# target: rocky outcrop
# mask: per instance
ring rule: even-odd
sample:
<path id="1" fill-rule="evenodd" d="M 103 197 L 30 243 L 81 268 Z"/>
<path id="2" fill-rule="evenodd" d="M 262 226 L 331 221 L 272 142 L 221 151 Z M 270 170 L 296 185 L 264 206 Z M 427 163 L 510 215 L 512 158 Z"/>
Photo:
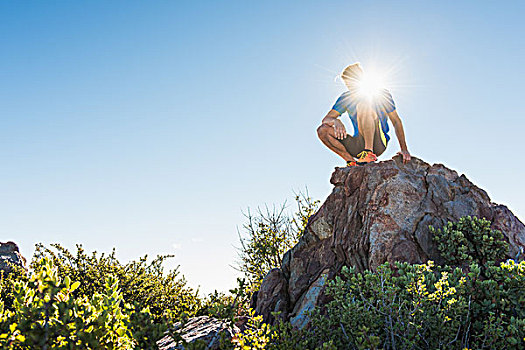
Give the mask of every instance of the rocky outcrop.
<path id="1" fill-rule="evenodd" d="M 181 335 L 183 340 L 187 343 L 193 343 L 199 341 L 206 343 L 206 349 L 214 350 L 221 349 L 221 340 L 229 343 L 234 335 L 240 331 L 236 326 L 230 327 L 225 323 L 211 317 L 205 316 L 191 318 L 183 324 L 179 323 L 175 324 L 173 330 Z M 183 350 L 186 348 L 169 335 L 168 334 L 157 342 L 159 350 Z"/>
<path id="2" fill-rule="evenodd" d="M 366 269 L 374 270 L 383 263 L 397 261 L 420 263 L 432 260 L 439 264 L 442 260 L 433 242 L 428 226 L 443 227 L 447 221 L 456 221 L 465 215 L 483 217 L 493 222 L 493 228 L 502 231 L 510 247 L 506 258 L 523 259 L 523 250 L 525 246 L 525 226 L 505 206 L 492 203 L 486 192 L 473 184 L 464 176 L 439 164 L 430 165 L 416 158 L 405 166 L 397 156 L 391 160 L 359 167 L 336 168 L 331 178 L 334 189 L 317 213 L 311 217 L 304 233 L 297 245 L 284 254 L 282 268 L 272 270 L 263 281 L 257 299 L 256 312 L 264 316 L 266 321 L 273 322 L 272 311 L 281 311 L 281 317 L 289 320 L 295 326 L 301 328 L 307 324 L 306 312 L 317 305 L 324 303 L 324 287 L 327 281 L 338 273 L 343 265 L 355 266 L 360 272 Z"/>
<path id="3" fill-rule="evenodd" d="M 257 294 L 256 308 L 256 313 L 263 314 L 266 321 L 274 322 L 275 316 L 271 313 L 275 312 L 279 313 L 278 319 L 284 320 L 287 315 L 289 307 L 288 292 L 288 282 L 280 268 L 274 268 L 266 275 Z M 264 300 L 264 304 L 257 301 Z M 272 307 L 262 308 L 267 305 Z"/>
<path id="4" fill-rule="evenodd" d="M 8 272 L 12 270 L 13 266 L 17 266 L 21 267 L 26 270 L 26 259 L 20 254 L 18 246 L 14 242 L 10 241 L 5 243 L 0 242 L 0 270 L 6 271 Z"/>

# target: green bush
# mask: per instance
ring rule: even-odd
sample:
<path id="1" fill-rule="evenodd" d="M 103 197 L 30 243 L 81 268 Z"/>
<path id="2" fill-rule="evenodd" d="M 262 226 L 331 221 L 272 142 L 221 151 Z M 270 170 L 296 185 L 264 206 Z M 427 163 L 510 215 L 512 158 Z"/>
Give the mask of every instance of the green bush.
<path id="1" fill-rule="evenodd" d="M 442 230 L 430 228 L 441 255 L 449 265 L 462 266 L 469 266 L 465 270 L 469 277 L 467 288 L 471 307 L 470 314 L 470 325 L 472 329 L 469 342 L 479 348 L 512 348 L 520 345 L 524 347 L 525 327 L 525 293 L 524 262 L 518 264 L 511 260 L 502 263 L 509 247 L 500 231 L 491 229 L 491 221 L 468 216 L 462 218 L 456 223 L 449 222 Z"/>
<path id="2" fill-rule="evenodd" d="M 4 303 L 4 307 L 8 308 L 12 308 L 14 299 L 14 285 L 13 281 L 27 281 L 27 274 L 25 269 L 16 265 L 12 265 L 9 271 L 0 270 L 0 300 Z"/>
<path id="3" fill-rule="evenodd" d="M 406 263 L 384 264 L 375 272 L 358 273 L 352 268 L 344 267 L 340 276 L 329 282 L 326 292 L 331 299 L 324 307 L 315 309 L 310 315 L 311 319 L 310 327 L 306 330 L 298 331 L 285 322 L 272 327 L 273 341 L 265 349 L 466 349 L 523 349 L 525 345 L 525 262 L 517 263 L 511 261 L 489 268 L 490 278 L 482 279 L 479 267 L 474 263 L 466 273 L 459 268 L 437 267 L 431 262 L 421 265 L 411 265 Z"/>
<path id="4" fill-rule="evenodd" d="M 68 277 L 81 283 L 75 294 L 90 296 L 97 292 L 104 292 L 106 287 L 104 283 L 105 276 L 110 275 L 115 276 L 118 280 L 123 299 L 128 303 L 148 307 L 156 323 L 167 322 L 171 323 L 195 315 L 201 306 L 201 302 L 197 291 L 187 286 L 186 280 L 180 277 L 177 269 L 165 273 L 163 264 L 171 255 L 158 256 L 151 262 L 147 263 L 147 256 L 125 264 L 120 263 L 115 256 L 115 249 L 109 255 L 93 253 L 87 254 L 81 245 L 77 245 L 77 251 L 73 253 L 58 244 L 51 245 L 55 250 L 37 244 L 32 266 L 44 257 L 52 260 L 57 269 L 58 277 L 63 278 Z"/>
<path id="5" fill-rule="evenodd" d="M 457 223 L 449 222 L 443 229 L 439 229 L 429 226 L 430 231 L 439 251 L 447 264 L 453 266 L 468 266 L 473 263 L 483 266 L 489 263 L 499 262 L 503 260 L 508 249 L 508 245 L 505 241 L 503 235 L 500 231 L 491 229 L 491 222 L 483 218 L 481 219 L 474 217 L 467 216 L 461 218 Z"/>
<path id="6" fill-rule="evenodd" d="M 440 349 L 449 348 L 462 340 L 457 336 L 465 326 L 468 315 L 468 303 L 464 296 L 465 279 L 460 269 L 436 274 L 433 268 L 433 263 L 422 265 L 414 265 L 398 263 L 393 268 L 386 264 L 378 268 L 377 272 L 357 273 L 354 268 L 343 267 L 340 276 L 329 282 L 325 293 L 332 299 L 322 308 L 317 308 L 311 315 L 311 325 L 302 344 L 303 349 L 313 349 L 323 344 L 332 345 L 338 348 L 377 349 L 407 349 L 411 348 L 432 349 Z"/>
<path id="7" fill-rule="evenodd" d="M 249 311 L 249 319 L 244 332 L 240 333 L 234 338 L 233 342 L 235 345 L 235 350 L 262 349 L 266 349 L 271 343 L 274 337 L 274 332 L 271 326 L 263 322 L 262 316 L 256 316 L 252 310 Z"/>
<path id="8" fill-rule="evenodd" d="M 13 308 L 8 310 L 0 300 L 0 346 L 4 349 L 45 349 L 49 348 L 66 349 L 130 349 L 135 347 L 143 349 L 154 347 L 154 342 L 134 337 L 133 331 L 137 329 L 147 330 L 149 333 L 156 334 L 163 331 L 162 327 L 154 325 L 147 309 L 138 311 L 131 305 L 125 303 L 116 278 L 110 275 L 104 278 L 104 292 L 96 292 L 89 296 L 84 295 L 74 296 L 81 285 L 78 281 L 73 282 L 69 277 L 61 278 L 57 269 L 49 259 L 45 258 L 33 263 L 34 270 L 27 281 L 18 280 L 13 282 Z"/>
<path id="9" fill-rule="evenodd" d="M 157 340 L 161 338 L 175 321 L 182 321 L 196 314 L 202 307 L 202 301 L 194 290 L 188 287 L 184 278 L 180 278 L 177 269 L 164 273 L 163 264 L 169 256 L 159 256 L 150 263 L 144 258 L 124 264 L 120 263 L 115 256 L 115 250 L 109 255 L 93 253 L 87 255 L 80 244 L 74 254 L 57 244 L 52 245 L 53 249 L 38 244 L 30 268 L 30 275 L 21 269 L 12 269 L 10 273 L 0 272 L 0 294 L 2 298 L 2 308 L 4 344 L 14 349 L 33 348 L 40 348 L 33 338 L 38 337 L 45 346 L 62 348 L 126 348 L 155 349 Z M 110 317 L 112 312 L 121 317 L 120 321 L 126 328 L 121 328 L 118 340 L 103 343 L 115 333 L 104 334 L 102 321 L 97 312 Z M 37 326 L 31 324 L 45 324 L 46 332 L 52 332 L 52 340 L 46 341 L 47 333 L 37 333 Z M 61 299 L 63 295 L 67 296 L 67 307 L 54 301 Z M 41 319 L 50 310 L 54 312 L 54 317 Z M 98 320 L 96 324 L 89 324 L 94 316 Z M 43 306 L 38 304 L 44 299 L 49 301 Z M 90 337 L 81 333 L 89 329 Z M 72 281 L 76 281 L 73 288 L 68 288 Z M 80 341 L 70 334 L 78 334 Z M 180 339 L 177 334 L 172 334 L 175 338 Z M 108 304 L 110 296 L 113 304 Z M 68 320 L 65 324 L 64 317 Z M 81 312 L 77 310 L 89 310 Z"/>

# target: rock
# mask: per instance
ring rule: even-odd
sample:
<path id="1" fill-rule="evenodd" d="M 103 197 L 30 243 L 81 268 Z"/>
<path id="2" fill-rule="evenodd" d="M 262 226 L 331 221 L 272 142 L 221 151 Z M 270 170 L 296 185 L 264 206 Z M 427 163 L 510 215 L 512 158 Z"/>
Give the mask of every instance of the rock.
<path id="1" fill-rule="evenodd" d="M 8 272 L 12 270 L 13 266 L 17 266 L 21 267 L 25 270 L 27 270 L 26 265 L 26 259 L 20 254 L 18 246 L 14 242 L 10 241 L 5 243 L 0 242 L 0 270 L 6 271 Z"/>
<path id="2" fill-rule="evenodd" d="M 256 311 L 268 322 L 274 322 L 271 311 L 282 311 L 281 317 L 300 329 L 308 325 L 307 311 L 326 302 L 323 292 L 326 281 L 336 275 L 344 265 L 353 266 L 359 271 L 374 270 L 383 263 L 399 261 L 419 264 L 433 259 L 438 265 L 443 262 L 433 241 L 428 226 L 443 227 L 447 221 L 456 221 L 467 215 L 487 218 L 492 222 L 492 227 L 503 232 L 505 239 L 509 244 L 509 250 L 504 258 L 524 259 L 525 226 L 507 207 L 492 203 L 486 192 L 472 184 L 466 177 L 440 164 L 430 165 L 415 157 L 406 166 L 397 155 L 391 160 L 359 167 L 336 168 L 331 178 L 334 189 L 319 210 L 310 219 L 303 235 L 297 244 L 284 255 L 281 268 L 270 271 L 263 281 L 257 298 Z"/>
<path id="3" fill-rule="evenodd" d="M 174 325 L 174 330 L 180 334 L 185 342 L 189 343 L 193 343 L 199 340 L 205 342 L 207 345 L 206 349 L 214 350 L 221 349 L 221 340 L 230 341 L 235 334 L 239 332 L 239 330 L 236 326 L 230 327 L 225 323 L 212 317 L 204 316 L 191 318 L 184 324 L 178 323 Z M 180 344 L 171 337 L 172 336 L 167 335 L 160 339 L 157 343 L 159 350 L 185 350 L 184 346 Z"/>
<path id="4" fill-rule="evenodd" d="M 308 321 L 308 312 L 313 310 L 320 300 L 322 296 L 321 292 L 322 292 L 326 283 L 328 279 L 329 271 L 327 268 L 312 284 L 308 289 L 301 297 L 296 304 L 292 313 L 294 316 L 290 318 L 290 322 L 293 326 L 298 328 L 302 328 L 307 325 Z"/>
<path id="5" fill-rule="evenodd" d="M 250 318 L 252 317 L 244 315 L 246 316 L 238 316 L 238 317 L 235 323 L 235 326 L 238 328 L 239 332 L 244 332 L 248 327 L 249 321 L 252 319 Z"/>
<path id="6" fill-rule="evenodd" d="M 276 268 L 269 271 L 269 272 L 264 279 L 260 289 L 257 294 L 257 300 L 261 299 L 265 301 L 264 305 L 257 302 L 256 313 L 263 315 L 263 318 L 268 322 L 273 322 L 275 319 L 271 312 L 282 312 L 277 319 L 282 319 L 284 314 L 287 314 L 288 306 L 288 286 L 287 281 L 280 269 Z"/>

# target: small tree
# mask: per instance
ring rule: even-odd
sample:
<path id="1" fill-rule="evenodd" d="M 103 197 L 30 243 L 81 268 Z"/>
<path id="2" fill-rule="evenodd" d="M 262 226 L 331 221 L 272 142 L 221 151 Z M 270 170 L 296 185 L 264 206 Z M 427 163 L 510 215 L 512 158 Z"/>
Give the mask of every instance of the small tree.
<path id="1" fill-rule="evenodd" d="M 266 206 L 263 211 L 259 207 L 254 215 L 249 209 L 246 215 L 247 221 L 243 226 L 243 234 L 239 233 L 239 238 L 241 245 L 239 252 L 239 261 L 237 269 L 245 274 L 249 290 L 253 291 L 258 289 L 265 275 L 273 268 L 281 266 L 283 254 L 297 243 L 303 232 L 310 216 L 314 214 L 319 204 L 319 200 L 312 200 L 307 193 L 298 193 L 295 198 L 297 209 L 295 214 L 289 215 L 286 210 L 286 202 L 281 206 L 270 209 Z"/>

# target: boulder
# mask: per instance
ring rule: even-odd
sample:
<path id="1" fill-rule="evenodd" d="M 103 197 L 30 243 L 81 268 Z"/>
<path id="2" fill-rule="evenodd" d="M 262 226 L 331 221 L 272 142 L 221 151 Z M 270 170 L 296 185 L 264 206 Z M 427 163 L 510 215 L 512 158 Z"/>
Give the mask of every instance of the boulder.
<path id="1" fill-rule="evenodd" d="M 523 259 L 525 243 L 525 226 L 507 207 L 492 203 L 486 192 L 473 184 L 464 176 L 440 164 L 430 165 L 415 157 L 407 164 L 403 164 L 397 155 L 391 160 L 358 167 L 336 168 L 330 179 L 335 188 L 317 212 L 310 218 L 303 235 L 295 246 L 284 255 L 281 268 L 272 270 L 264 279 L 257 297 L 256 310 L 270 323 L 275 320 L 270 316 L 272 311 L 281 311 L 281 318 L 288 320 L 299 329 L 308 324 L 307 312 L 316 306 L 326 302 L 323 292 L 327 281 L 335 276 L 344 265 L 355 267 L 359 271 L 374 270 L 383 263 L 399 261 L 420 264 L 432 259 L 438 264 L 443 263 L 427 226 L 443 227 L 447 221 L 456 221 L 467 215 L 486 218 L 492 222 L 492 227 L 503 232 L 505 239 L 509 244 L 509 250 L 504 258 Z"/>
<path id="2" fill-rule="evenodd" d="M 12 270 L 13 266 L 17 266 L 21 267 L 25 270 L 27 270 L 26 265 L 26 259 L 20 254 L 18 246 L 14 242 L 10 241 L 5 243 L 0 242 L 0 270 L 8 272 Z"/>
<path id="3" fill-rule="evenodd" d="M 263 309 L 261 304 L 256 303 L 256 313 L 262 315 L 267 322 L 274 322 L 275 318 L 272 312 L 280 312 L 278 319 L 283 319 L 283 317 L 288 311 L 288 302 L 287 298 L 288 294 L 288 286 L 287 281 L 280 269 L 276 268 L 270 271 L 265 277 L 260 289 L 257 293 L 257 300 L 261 298 L 266 301 L 266 305 L 271 305 L 272 307 Z"/>
<path id="4" fill-rule="evenodd" d="M 184 341 L 188 343 L 193 343 L 197 341 L 202 341 L 207 345 L 206 349 L 214 350 L 221 349 L 221 339 L 229 342 L 239 330 L 236 326 L 228 326 L 226 323 L 211 317 L 205 316 L 191 318 L 183 324 L 179 322 L 174 325 L 173 331 L 179 333 Z M 183 350 L 186 348 L 177 341 L 173 339 L 169 334 L 160 339 L 157 343 L 159 350 Z"/>

